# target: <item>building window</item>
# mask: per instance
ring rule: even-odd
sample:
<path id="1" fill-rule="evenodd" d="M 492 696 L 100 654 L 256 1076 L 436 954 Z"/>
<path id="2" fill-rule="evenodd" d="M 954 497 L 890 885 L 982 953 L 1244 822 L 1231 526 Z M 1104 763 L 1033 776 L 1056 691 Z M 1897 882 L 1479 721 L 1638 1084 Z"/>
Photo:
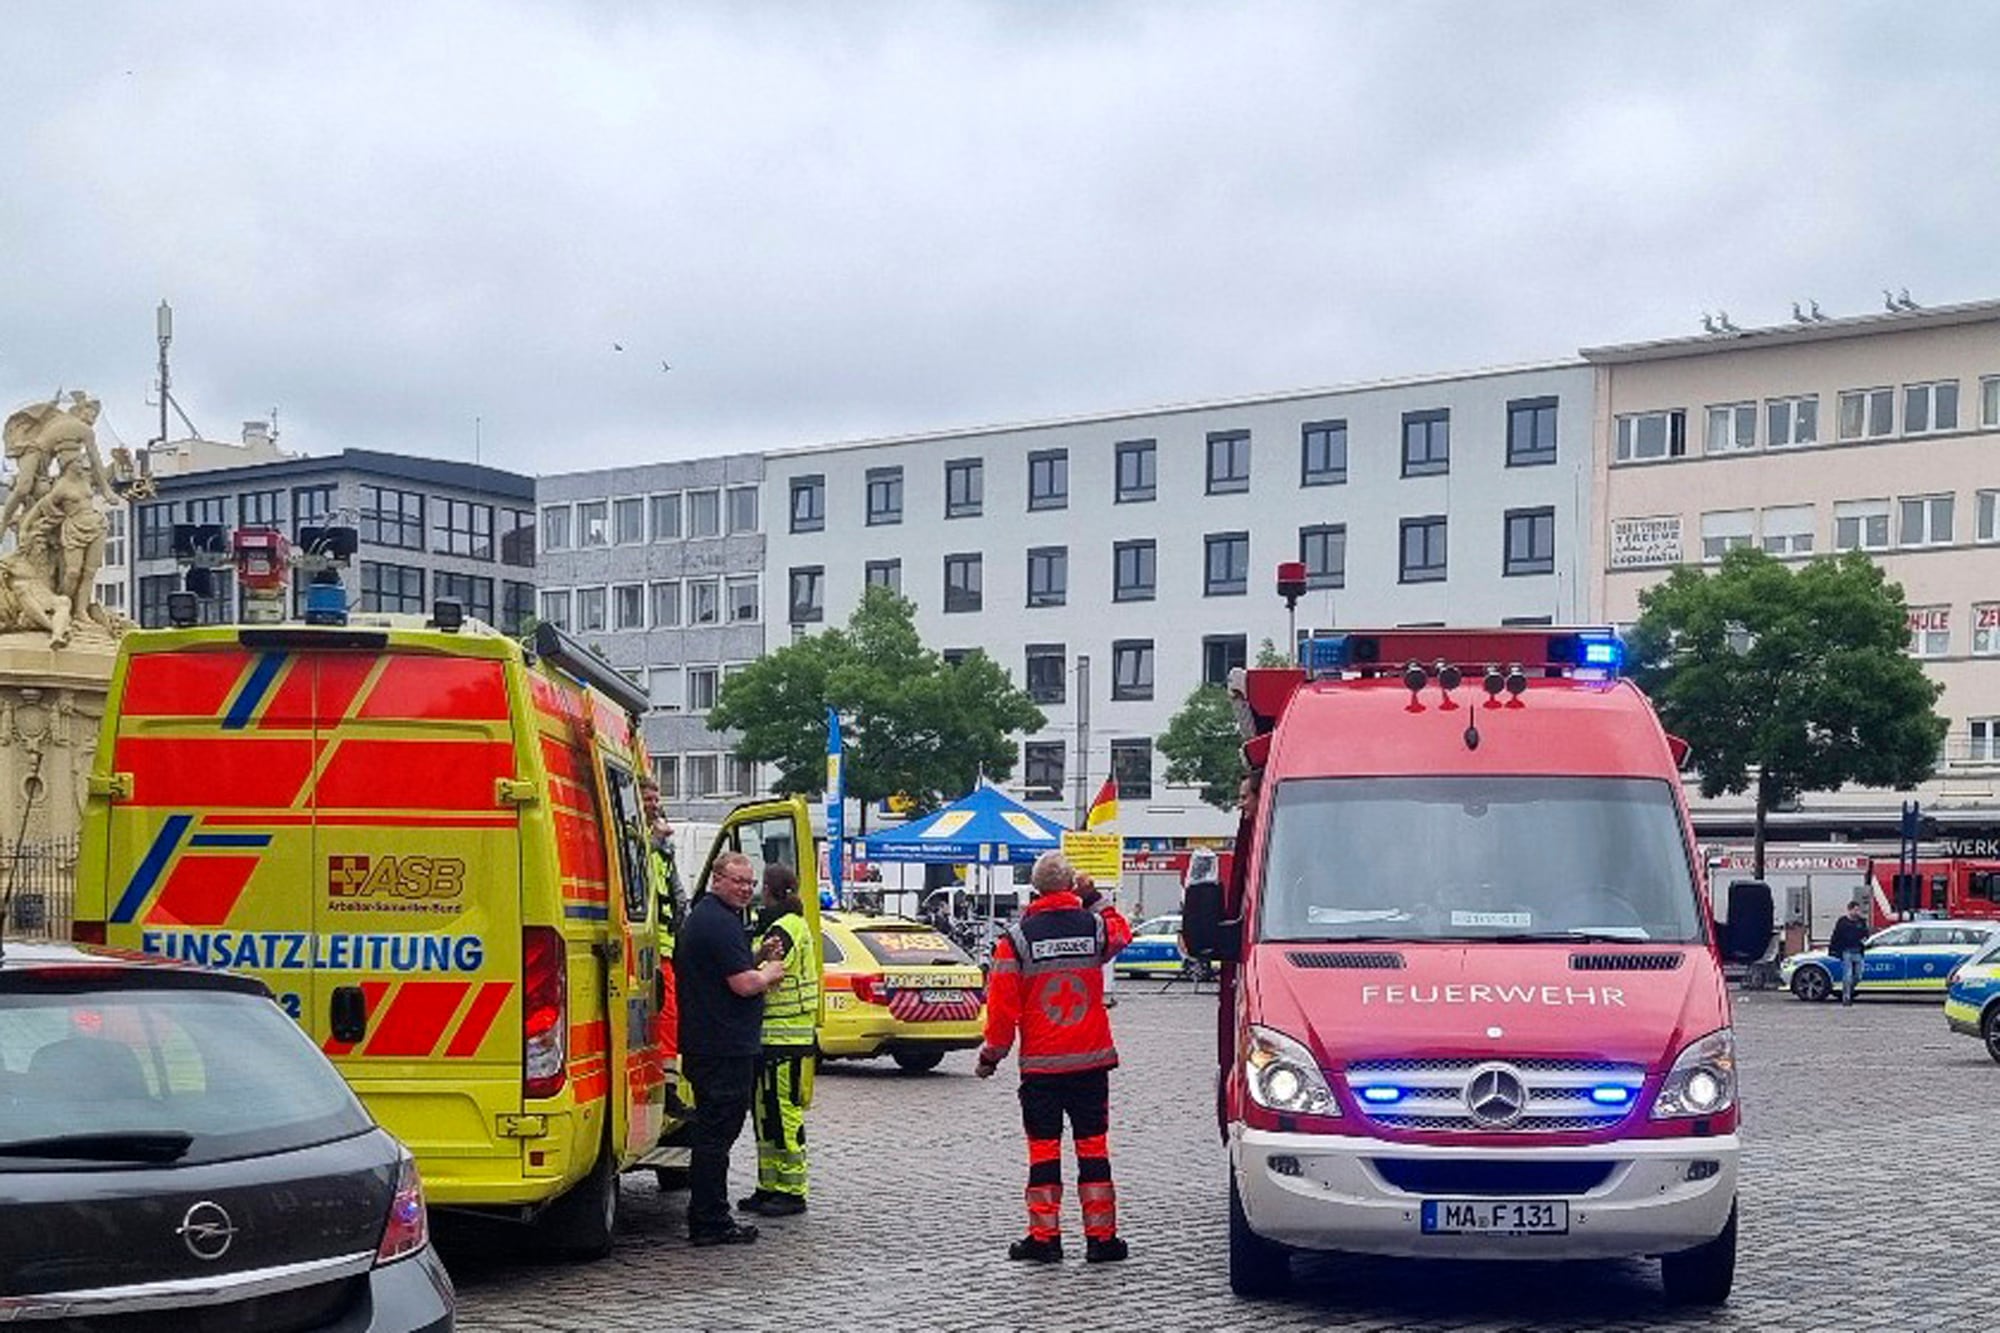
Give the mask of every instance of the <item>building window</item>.
<path id="1" fill-rule="evenodd" d="M 714 538 L 721 534 L 721 499 L 719 491 L 712 489 L 686 491 L 687 516 L 687 536 L 692 539 Z"/>
<path id="2" fill-rule="evenodd" d="M 1989 762 L 2000 761 L 2000 716 L 1968 718 L 1968 759 L 1975 762 Z"/>
<path id="3" fill-rule="evenodd" d="M 1061 704 L 1065 702 L 1067 669 L 1065 644 L 1031 644 L 1026 646 L 1026 690 L 1031 700 L 1038 704 Z"/>
<path id="4" fill-rule="evenodd" d="M 540 619 L 566 632 L 573 627 L 572 608 L 572 594 L 567 590 L 544 590 L 541 594 L 541 608 Z"/>
<path id="5" fill-rule="evenodd" d="M 1230 596 L 1246 594 L 1249 559 L 1249 534 L 1245 532 L 1209 534 L 1205 539 L 1205 561 L 1204 596 Z"/>
<path id="6" fill-rule="evenodd" d="M 1439 581 L 1446 579 L 1447 541 L 1447 520 L 1442 514 L 1402 520 L 1400 524 L 1400 583 Z"/>
<path id="7" fill-rule="evenodd" d="M 1950 653 L 1950 608 L 1946 606 L 1910 607 L 1906 615 L 1910 635 L 1909 651 L 1913 656 L 1921 658 L 1942 658 Z"/>
<path id="8" fill-rule="evenodd" d="M 1345 524 L 1303 526 L 1299 531 L 1299 559 L 1305 564 L 1308 588 L 1344 588 L 1344 573 L 1346 534 Z"/>
<path id="9" fill-rule="evenodd" d="M 421 613 L 425 610 L 424 593 L 424 570 L 418 567 L 367 561 L 361 563 L 361 611 L 384 613 Z"/>
<path id="10" fill-rule="evenodd" d="M 648 498 L 651 540 L 655 542 L 678 540 L 682 537 L 682 498 L 680 492 L 652 495 Z"/>
<path id="11" fill-rule="evenodd" d="M 1845 440 L 1885 437 L 1893 433 L 1894 390 L 1885 388 L 1844 391 L 1839 394 L 1838 439 Z"/>
<path id="12" fill-rule="evenodd" d="M 866 521 L 869 526 L 901 524 L 903 515 L 903 472 L 900 466 L 869 468 L 866 475 Z"/>
<path id="13" fill-rule="evenodd" d="M 824 621 L 824 570 L 822 566 L 793 567 L 789 572 L 789 623 L 796 625 Z"/>
<path id="14" fill-rule="evenodd" d="M 651 627 L 655 629 L 677 628 L 681 622 L 681 585 L 673 580 L 650 583 Z"/>
<path id="15" fill-rule="evenodd" d="M 982 650 L 963 648 L 945 648 L 940 650 L 940 658 L 946 666 L 953 667 L 960 666 L 972 653 Z"/>
<path id="16" fill-rule="evenodd" d="M 646 628 L 646 597 L 644 584 L 633 583 L 614 586 L 612 594 L 613 608 L 613 628 L 620 631 L 633 630 L 642 630 Z"/>
<path id="17" fill-rule="evenodd" d="M 1554 464 L 1557 460 L 1557 425 L 1558 397 L 1549 396 L 1509 401 L 1507 407 L 1507 467 Z"/>
<path id="18" fill-rule="evenodd" d="M 228 527 L 227 507 L 228 503 L 227 497 L 204 497 L 196 499 L 190 499 L 184 502 L 185 523 Z M 421 496 L 416 497 L 421 503 Z"/>
<path id="19" fill-rule="evenodd" d="M 869 561 L 865 567 L 865 587 L 881 587 L 900 596 L 902 591 L 901 576 L 901 561 L 898 557 L 892 559 Z"/>
<path id="20" fill-rule="evenodd" d="M 1815 509 L 1811 504 L 1768 508 L 1762 512 L 1761 522 L 1763 550 L 1780 557 L 1812 554 L 1814 547 Z"/>
<path id="21" fill-rule="evenodd" d="M 1707 430 L 1705 453 L 1713 455 L 1756 449 L 1757 406 L 1754 401 L 1710 406 L 1707 410 Z"/>
<path id="22" fill-rule="evenodd" d="M 2000 655 L 2000 602 L 1973 604 L 1973 634 L 1972 653 L 1982 656 Z"/>
<path id="23" fill-rule="evenodd" d="M 1152 761 L 1153 743 L 1149 738 L 1133 739 L 1113 739 L 1110 748 L 1110 768 L 1121 799 L 1150 799 L 1152 795 Z"/>
<path id="24" fill-rule="evenodd" d="M 715 666 L 690 666 L 686 668 L 687 692 L 687 705 L 690 712 L 707 712 L 714 707 L 719 681 L 719 668 Z"/>
<path id="25" fill-rule="evenodd" d="M 678 712 L 682 709 L 685 697 L 682 691 L 681 668 L 672 666 L 655 666 L 649 669 L 647 684 L 649 700 L 654 711 Z"/>
<path id="26" fill-rule="evenodd" d="M 1066 603 L 1067 578 L 1067 547 L 1040 547 L 1027 551 L 1028 568 L 1027 606 L 1032 607 L 1060 606 Z"/>
<path id="27" fill-rule="evenodd" d="M 1301 443 L 1301 486 L 1344 484 L 1347 479 L 1347 424 L 1343 419 L 1308 423 L 1302 426 Z"/>
<path id="28" fill-rule="evenodd" d="M 1152 640 L 1118 640 L 1112 644 L 1113 666 L 1112 699 L 1117 700 L 1151 700 L 1154 693 L 1154 645 Z"/>
<path id="29" fill-rule="evenodd" d="M 718 580 L 711 578 L 688 580 L 686 584 L 687 608 L 687 618 L 689 626 L 707 626 L 719 623 L 720 615 L 720 588 Z"/>
<path id="30" fill-rule="evenodd" d="M 1755 544 L 1755 514 L 1752 510 L 1708 511 L 1700 516 L 1703 559 L 1710 561 L 1719 560 L 1727 551 Z"/>
<path id="31" fill-rule="evenodd" d="M 424 498 L 420 493 L 371 485 L 361 485 L 360 490 L 359 538 L 364 543 L 422 551 L 424 543 Z"/>
<path id="32" fill-rule="evenodd" d="M 1817 395 L 1800 396 L 1768 399 L 1765 403 L 1767 446 L 1773 448 L 1815 443 L 1817 433 Z"/>
<path id="33" fill-rule="evenodd" d="M 513 580 L 503 580 L 501 584 L 500 629 L 508 635 L 518 635 L 525 632 L 526 622 L 534 616 L 536 591 L 533 585 Z"/>
<path id="34" fill-rule="evenodd" d="M 1890 542 L 1890 506 L 1887 500 L 1838 501 L 1834 507 L 1834 538 L 1836 551 L 1888 549 Z"/>
<path id="35" fill-rule="evenodd" d="M 759 580 L 754 577 L 729 578 L 725 587 L 728 618 L 731 624 L 756 623 L 760 618 L 760 603 Z"/>
<path id="36" fill-rule="evenodd" d="M 679 755 L 654 755 L 652 759 L 652 770 L 663 800 L 676 801 L 681 795 Z M 664 705 L 657 705 L 664 711 L 678 711 L 679 705 L 677 700 L 670 710 Z"/>
<path id="37" fill-rule="evenodd" d="M 1154 599 L 1156 595 L 1156 541 L 1149 539 L 1118 542 L 1114 544 L 1114 600 L 1122 602 Z"/>
<path id="38" fill-rule="evenodd" d="M 793 477 L 790 482 L 790 531 L 795 533 L 823 531 L 825 518 L 825 479 L 822 474 Z"/>
<path id="39" fill-rule="evenodd" d="M 535 563 L 535 520 L 532 512 L 516 509 L 500 509 L 498 513 L 500 562 L 506 566 L 532 568 Z"/>
<path id="40" fill-rule="evenodd" d="M 138 622 L 142 628 L 160 628 L 168 625 L 168 596 L 179 588 L 178 575 L 143 575 L 138 581 Z"/>
<path id="41" fill-rule="evenodd" d="M 731 487 L 727 492 L 728 530 L 730 534 L 742 534 L 753 533 L 758 530 L 758 490 L 755 486 Z"/>
<path id="42" fill-rule="evenodd" d="M 1063 741 L 1029 741 L 1023 745 L 1023 776 L 1024 794 L 1028 799 L 1044 801 L 1060 799 L 1064 788 L 1065 746 Z"/>
<path id="43" fill-rule="evenodd" d="M 686 757 L 687 779 L 687 795 L 689 799 L 711 799 L 719 794 L 719 755 L 711 753 L 701 754 L 691 754 Z"/>
<path id="44" fill-rule="evenodd" d="M 1899 503 L 1900 545 L 1907 546 L 1943 545 L 1952 543 L 1954 526 L 1954 495 L 1941 495 L 1900 498 Z"/>
<path id="45" fill-rule="evenodd" d="M 728 791 L 739 796 L 754 796 L 758 793 L 757 765 L 732 753 L 724 757 L 725 784 Z"/>
<path id="46" fill-rule="evenodd" d="M 982 556 L 977 553 L 947 555 L 944 559 L 944 611 L 948 613 L 957 612 L 978 612 L 982 606 Z"/>
<path id="47" fill-rule="evenodd" d="M 173 529 L 171 505 L 168 501 L 141 504 L 136 508 L 137 558 L 141 560 L 173 559 L 172 541 Z M 160 623 L 164 625 L 165 605 L 162 601 Z"/>
<path id="48" fill-rule="evenodd" d="M 1986 429 L 2000 428 L 2000 376 L 1987 376 L 1980 380 L 1981 426 Z"/>
<path id="49" fill-rule="evenodd" d="M 608 503 L 602 500 L 579 502 L 576 507 L 577 544 L 580 549 L 600 548 L 608 545 L 610 538 L 608 511 Z"/>
<path id="50" fill-rule="evenodd" d="M 494 582 L 492 578 L 436 570 L 431 577 L 434 599 L 456 601 L 470 617 L 490 625 L 494 623 Z"/>
<path id="51" fill-rule="evenodd" d="M 1619 416 L 1616 420 L 1615 462 L 1649 461 L 1685 456 L 1685 410 L 1674 410 Z"/>
<path id="52" fill-rule="evenodd" d="M 435 499 L 432 504 L 433 516 L 432 549 L 436 552 L 489 561 L 493 559 L 493 539 L 494 509 L 489 505 L 450 499 Z"/>
<path id="53" fill-rule="evenodd" d="M 232 573 L 226 570 L 215 571 L 212 594 L 199 600 L 197 611 L 197 623 L 203 625 L 216 625 L 228 623 L 238 618 L 236 612 L 237 604 Z M 419 569 L 418 593 L 413 611 L 422 612 L 421 573 Z"/>
<path id="54" fill-rule="evenodd" d="M 576 627 L 579 632 L 604 632 L 607 625 L 607 589 L 601 586 L 576 589 Z"/>
<path id="55" fill-rule="evenodd" d="M 1503 558 L 1503 576 L 1540 575 L 1554 573 L 1555 512 L 1552 507 L 1506 510 Z"/>
<path id="56" fill-rule="evenodd" d="M 1981 542 L 1993 542 L 2000 539 L 2000 490 L 1982 490 L 1976 493 L 1976 539 Z"/>
<path id="57" fill-rule="evenodd" d="M 1958 426 L 1959 383 L 1955 380 L 1906 385 L 1904 389 L 1904 434 L 1913 434 L 1956 430 Z"/>
<path id="58" fill-rule="evenodd" d="M 335 487 L 330 484 L 304 487 L 294 487 L 292 493 L 292 509 L 295 540 L 303 540 L 301 533 L 306 526 L 327 526 L 334 510 Z"/>
<path id="59" fill-rule="evenodd" d="M 1231 670 L 1247 666 L 1247 635 L 1228 635 L 1207 636 L 1202 640 L 1203 658 L 1203 684 L 1226 687 Z"/>
<path id="60" fill-rule="evenodd" d="M 1210 432 L 1207 437 L 1206 491 L 1210 495 L 1246 492 L 1250 484 L 1250 434 L 1246 431 Z"/>
<path id="61" fill-rule="evenodd" d="M 122 506 L 110 510 L 107 515 L 108 526 L 102 567 L 114 570 L 126 564 L 127 508 Z M 122 590 L 122 583 L 103 585 L 107 587 L 118 587 Z M 100 597 L 99 602 L 111 606 Z M 122 608 L 122 599 L 117 605 Z M 276 497 L 280 492 L 271 493 Z"/>
<path id="62" fill-rule="evenodd" d="M 1156 499 L 1157 477 L 1157 445 L 1155 439 L 1122 441 L 1115 447 L 1116 479 L 1115 501 L 1119 503 L 1146 502 Z"/>
<path id="63" fill-rule="evenodd" d="M 283 490 L 272 489 L 241 493 L 238 503 L 240 525 L 247 527 L 277 527 L 282 525 L 282 510 Z"/>
<path id="64" fill-rule="evenodd" d="M 1029 478 L 1028 509 L 1033 510 L 1066 509 L 1068 489 L 1067 453 L 1065 449 L 1035 451 L 1028 456 Z"/>
<path id="65" fill-rule="evenodd" d="M 1402 477 L 1445 474 L 1449 469 L 1449 410 L 1438 409 L 1404 413 L 1402 419 Z"/>
<path id="66" fill-rule="evenodd" d="M 945 465 L 946 497 L 945 518 L 978 517 L 983 511 L 983 460 L 976 458 L 949 460 Z"/>

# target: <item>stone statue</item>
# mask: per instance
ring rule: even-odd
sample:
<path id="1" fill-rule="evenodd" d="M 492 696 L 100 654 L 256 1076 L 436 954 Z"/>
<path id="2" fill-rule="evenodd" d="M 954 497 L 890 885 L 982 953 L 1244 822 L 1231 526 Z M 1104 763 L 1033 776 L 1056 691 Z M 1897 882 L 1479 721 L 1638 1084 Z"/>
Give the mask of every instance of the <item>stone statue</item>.
<path id="1" fill-rule="evenodd" d="M 132 626 L 130 621 L 96 603 L 94 579 L 102 565 L 110 525 L 106 506 L 124 503 L 120 493 L 133 485 L 131 461 L 125 450 L 117 450 L 108 469 L 97 447 L 94 427 L 100 403 L 79 390 L 19 409 L 7 418 L 0 434 L 13 476 L 4 504 L 0 504 L 0 549 L 12 535 L 12 551 L 0 558 L 0 634 L 23 631 L 47 635 L 51 648 L 65 648 L 79 626 L 115 639 Z"/>

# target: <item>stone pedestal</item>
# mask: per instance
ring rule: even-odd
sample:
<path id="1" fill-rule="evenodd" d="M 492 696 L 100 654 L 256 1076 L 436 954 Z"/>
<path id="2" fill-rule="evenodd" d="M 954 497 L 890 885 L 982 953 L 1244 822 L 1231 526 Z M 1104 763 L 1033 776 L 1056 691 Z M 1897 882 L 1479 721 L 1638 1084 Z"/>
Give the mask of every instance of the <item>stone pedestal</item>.
<path id="1" fill-rule="evenodd" d="M 34 632 L 0 634 L 0 900 L 12 896 L 6 924 L 9 934 L 65 936 L 68 930 L 81 819 L 116 651 L 115 640 L 93 628 L 79 628 L 68 647 L 52 651 L 47 635 Z"/>

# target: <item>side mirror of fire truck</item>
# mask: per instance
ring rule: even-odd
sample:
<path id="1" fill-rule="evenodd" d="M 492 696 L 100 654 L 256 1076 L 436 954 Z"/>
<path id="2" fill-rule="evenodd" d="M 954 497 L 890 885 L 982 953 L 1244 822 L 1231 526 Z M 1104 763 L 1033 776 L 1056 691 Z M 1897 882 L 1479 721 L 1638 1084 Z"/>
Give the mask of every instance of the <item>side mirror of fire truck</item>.
<path id="1" fill-rule="evenodd" d="M 1189 955 L 1207 962 L 1239 962 L 1241 949 L 1241 920 L 1225 919 L 1224 888 L 1218 879 L 1192 879 L 1185 887 L 1182 905 L 1182 931 Z"/>

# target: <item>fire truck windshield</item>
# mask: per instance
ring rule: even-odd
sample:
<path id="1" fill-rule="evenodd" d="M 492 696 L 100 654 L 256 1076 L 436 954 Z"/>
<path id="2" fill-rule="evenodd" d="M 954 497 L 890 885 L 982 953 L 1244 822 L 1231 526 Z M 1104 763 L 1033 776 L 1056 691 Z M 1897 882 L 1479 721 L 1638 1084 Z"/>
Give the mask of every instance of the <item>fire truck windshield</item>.
<path id="1" fill-rule="evenodd" d="M 1701 938 L 1697 893 L 1675 801 L 1666 782 L 1642 779 L 1484 776 L 1449 777 L 1293 779 L 1280 782 L 1272 800 L 1259 914 L 1260 939 L 1281 941 L 1374 939 L 1515 941 L 1578 940 L 1693 942 Z"/>

